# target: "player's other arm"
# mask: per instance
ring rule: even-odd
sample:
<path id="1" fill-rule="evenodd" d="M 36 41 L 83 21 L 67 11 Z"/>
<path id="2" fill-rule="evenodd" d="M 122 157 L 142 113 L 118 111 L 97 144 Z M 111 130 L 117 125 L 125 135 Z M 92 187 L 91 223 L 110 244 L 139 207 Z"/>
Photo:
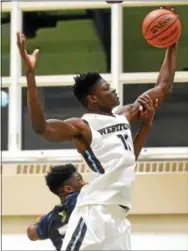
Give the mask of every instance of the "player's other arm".
<path id="1" fill-rule="evenodd" d="M 40 216 L 39 219 L 38 217 L 35 223 L 30 225 L 27 229 L 27 234 L 28 238 L 32 241 L 34 241 L 42 239 L 39 235 L 38 232 L 38 226 L 40 222 L 43 217 L 44 216 Z"/>
<path id="2" fill-rule="evenodd" d="M 165 99 L 172 93 L 174 80 L 175 73 L 176 67 L 176 60 L 177 48 L 177 44 L 174 44 L 166 50 L 166 52 L 163 63 L 161 67 L 160 71 L 155 87 L 145 92 L 145 93 L 149 95 L 152 100 L 158 99 L 160 105 L 162 103 L 164 99 Z"/>
<path id="3" fill-rule="evenodd" d="M 139 118 L 142 122 L 141 126 L 139 130 L 134 138 L 133 145 L 134 143 L 134 151 L 136 160 L 137 160 L 141 151 L 144 146 L 147 139 L 149 133 L 151 129 L 155 113 L 155 110 L 158 106 L 158 100 L 155 100 L 154 106 L 152 101 L 148 95 L 145 95 L 141 97 L 140 96 L 139 101 L 140 103 L 145 106 L 145 111 L 140 111 L 139 116 Z"/>
<path id="4" fill-rule="evenodd" d="M 29 115 L 32 125 L 33 130 L 38 134 L 45 138 L 46 140 L 54 142 L 59 142 L 68 140 L 72 140 L 72 138 L 79 136 L 80 132 L 77 126 L 75 126 L 82 122 L 81 121 L 81 120 L 76 118 L 74 119 L 70 119 L 62 121 L 62 120 L 51 119 L 49 120 L 45 120 L 42 107 L 40 101 L 38 92 L 35 81 L 34 72 L 29 71 L 31 72 L 26 72 L 27 84 L 28 88 L 27 89 L 27 104 Z"/>
<path id="5" fill-rule="evenodd" d="M 33 130 L 38 134 L 45 138 L 46 140 L 54 142 L 59 142 L 63 141 L 70 140 L 75 137 L 80 136 L 80 132 L 79 127 L 82 122 L 80 119 L 71 119 L 63 121 L 51 119 L 52 120 L 45 120 L 38 92 L 36 85 L 35 78 L 35 74 L 34 72 L 36 64 L 36 61 L 39 50 L 35 50 L 32 55 L 28 55 L 26 48 L 26 42 L 25 38 L 23 34 L 17 33 L 17 44 L 23 61 L 26 69 L 27 89 L 27 104 L 29 115 L 32 125 Z"/>
<path id="6" fill-rule="evenodd" d="M 159 105 L 172 93 L 174 78 L 176 67 L 176 62 L 177 44 L 174 44 L 167 49 L 166 52 L 163 63 L 161 67 L 159 75 L 156 84 L 154 88 L 150 89 L 143 94 L 145 94 L 149 95 L 153 102 L 157 99 L 158 99 Z M 140 104 L 137 99 L 129 108 L 130 109 L 125 109 L 125 107 L 123 107 L 117 112 L 120 114 L 124 114 L 130 122 L 131 122 L 135 121 L 138 117 Z"/>

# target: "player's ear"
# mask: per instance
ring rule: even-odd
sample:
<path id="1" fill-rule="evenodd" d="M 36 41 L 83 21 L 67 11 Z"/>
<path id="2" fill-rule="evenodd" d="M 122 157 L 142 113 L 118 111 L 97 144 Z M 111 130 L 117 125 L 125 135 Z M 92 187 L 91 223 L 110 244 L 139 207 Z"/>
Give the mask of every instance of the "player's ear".
<path id="1" fill-rule="evenodd" d="M 88 95 L 87 99 L 88 101 L 88 103 L 97 103 L 97 97 L 94 95 Z"/>
<path id="2" fill-rule="evenodd" d="M 67 193 L 72 193 L 73 192 L 73 188 L 70 186 L 64 186 L 64 192 Z"/>

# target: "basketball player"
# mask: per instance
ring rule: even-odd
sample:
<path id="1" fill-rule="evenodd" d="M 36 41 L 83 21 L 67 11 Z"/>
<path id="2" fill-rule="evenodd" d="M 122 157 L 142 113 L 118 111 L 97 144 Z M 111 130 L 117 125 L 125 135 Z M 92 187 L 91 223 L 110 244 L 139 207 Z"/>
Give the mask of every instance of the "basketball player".
<path id="1" fill-rule="evenodd" d="M 52 193 L 56 194 L 59 198 L 62 203 L 54 208 L 54 209 L 44 216 L 39 217 L 36 222 L 28 227 L 27 231 L 27 235 L 31 241 L 50 239 L 54 246 L 57 251 L 61 250 L 61 248 L 66 230 L 67 225 L 71 214 L 73 210 L 76 205 L 77 198 L 82 187 L 86 184 L 83 180 L 81 175 L 76 172 L 76 168 L 71 164 L 69 164 L 62 166 L 57 166 L 53 167 L 46 177 L 46 183 Z M 155 107 L 152 107 L 152 103 L 149 98 L 149 107 L 147 104 L 146 112 L 147 116 L 143 117 L 142 118 L 145 126 L 149 125 L 151 126 L 154 117 L 155 109 L 153 108 L 157 108 L 157 102 L 155 103 Z M 141 149 L 139 144 L 134 146 L 136 148 L 135 151 L 138 155 Z"/>
<path id="2" fill-rule="evenodd" d="M 115 90 L 96 72 L 91 72 L 78 75 L 75 79 L 75 83 L 73 87 L 73 91 L 76 97 L 89 112 L 81 118 L 72 118 L 64 121 L 53 119 L 45 121 L 36 85 L 34 72 L 36 64 L 36 60 L 39 50 L 35 50 L 31 56 L 27 53 L 25 37 L 19 33 L 17 35 L 17 44 L 22 58 L 25 65 L 27 82 L 27 99 L 29 115 L 32 123 L 33 129 L 37 134 L 49 141 L 56 142 L 73 141 L 78 151 L 85 159 L 92 171 L 91 182 L 83 187 L 77 199 L 77 204 L 70 218 L 63 244 L 62 250 L 130 250 L 130 224 L 125 216 L 132 205 L 132 197 L 131 195 L 132 187 L 135 177 L 135 153 L 129 124 L 138 119 L 141 106 L 138 98 L 132 105 L 121 107 L 115 114 L 111 111 L 119 104 L 119 99 Z M 155 87 L 145 92 L 154 102 L 157 98 L 160 105 L 168 96 L 172 90 L 176 65 L 176 43 L 166 50 L 165 57 Z M 146 129 L 141 127 L 142 135 L 147 134 Z M 142 138 L 139 137 L 139 142 L 142 143 Z"/>
<path id="3" fill-rule="evenodd" d="M 67 224 L 70 216 L 76 204 L 77 198 L 79 193 L 81 189 L 86 183 L 83 179 L 81 175 L 76 171 L 76 167 L 71 164 L 66 165 L 54 166 L 46 176 L 46 183 L 51 192 L 58 196 L 61 202 L 61 204 L 57 206 L 51 211 L 47 214 L 43 216 L 38 218 L 36 222 L 28 227 L 27 231 L 27 235 L 29 239 L 34 241 L 39 240 L 50 239 L 57 251 L 61 251 L 62 243 L 65 233 Z"/>

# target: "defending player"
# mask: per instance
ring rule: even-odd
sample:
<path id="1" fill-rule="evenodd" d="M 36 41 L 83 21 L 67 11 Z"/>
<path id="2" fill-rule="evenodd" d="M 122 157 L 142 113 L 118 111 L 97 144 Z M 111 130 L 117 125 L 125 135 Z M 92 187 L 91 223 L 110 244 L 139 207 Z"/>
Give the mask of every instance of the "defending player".
<path id="1" fill-rule="evenodd" d="M 68 221 L 71 214 L 76 204 L 77 198 L 79 193 L 81 189 L 86 183 L 83 179 L 81 175 L 76 171 L 76 167 L 71 164 L 66 165 L 54 166 L 46 176 L 46 183 L 51 192 L 58 196 L 61 202 L 60 204 L 47 214 L 38 218 L 36 222 L 28 227 L 27 231 L 27 235 L 29 239 L 34 241 L 39 240 L 50 239 L 57 251 L 61 250 L 63 239 L 65 234 Z"/>
<path id="2" fill-rule="evenodd" d="M 91 182 L 82 189 L 78 197 L 76 206 L 70 218 L 63 245 L 62 250 L 107 250 L 111 249 L 126 250 L 130 250 L 130 223 L 125 218 L 125 210 L 128 211 L 132 205 L 132 197 L 131 195 L 132 187 L 135 177 L 135 153 L 129 124 L 138 119 L 140 103 L 138 99 L 130 106 L 125 106 L 121 108 L 114 114 L 112 112 L 113 108 L 119 105 L 119 99 L 114 89 L 111 89 L 109 84 L 97 73 L 89 73 L 81 74 L 75 78 L 74 93 L 77 98 L 88 111 L 82 118 L 72 118 L 64 121 L 51 119 L 46 121 L 44 117 L 35 81 L 35 76 L 34 71 L 36 64 L 36 58 L 39 50 L 35 50 L 32 55 L 28 55 L 25 45 L 25 36 L 18 34 L 18 47 L 26 68 L 28 109 L 33 128 L 35 132 L 47 140 L 59 142 L 66 141 L 73 141 L 78 151 L 85 159 L 92 171 L 92 175 Z M 157 98 L 160 104 L 171 93 L 173 84 L 176 65 L 176 44 L 167 49 L 165 57 L 155 87 L 146 92 L 154 102 Z M 140 128 L 144 135 L 146 129 Z"/>

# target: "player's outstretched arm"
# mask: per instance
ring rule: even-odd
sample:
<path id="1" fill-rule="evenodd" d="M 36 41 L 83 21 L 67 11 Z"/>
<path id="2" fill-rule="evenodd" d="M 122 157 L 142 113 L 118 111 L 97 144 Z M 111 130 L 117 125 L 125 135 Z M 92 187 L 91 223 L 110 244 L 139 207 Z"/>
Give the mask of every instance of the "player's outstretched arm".
<path id="1" fill-rule="evenodd" d="M 38 232 L 37 229 L 40 222 L 43 217 L 44 216 L 39 216 L 41 217 L 38 217 L 35 223 L 30 225 L 27 229 L 27 234 L 28 238 L 32 241 L 40 240 L 41 239 L 39 235 L 38 236 Z"/>
<path id="2" fill-rule="evenodd" d="M 176 62 L 177 44 L 174 44 L 167 49 L 166 52 L 163 63 L 161 67 L 157 82 L 154 88 L 150 89 L 143 94 L 148 94 L 154 103 L 154 100 L 158 99 L 159 105 L 172 93 L 174 78 L 176 67 Z M 130 122 L 131 122 L 135 121 L 138 117 L 139 109 L 140 104 L 137 99 L 132 105 L 129 109 L 123 107 L 117 112 L 120 114 L 124 114 Z"/>
<path id="3" fill-rule="evenodd" d="M 147 91 L 146 92 L 154 102 L 155 98 L 159 100 L 159 104 L 161 104 L 163 101 L 165 99 L 172 93 L 174 80 L 175 73 L 176 67 L 176 58 L 177 48 L 177 44 L 174 44 L 166 50 L 166 53 L 160 71 L 155 87 Z"/>
<path id="4" fill-rule="evenodd" d="M 29 114 L 33 129 L 36 133 L 42 136 L 49 141 L 55 142 L 59 142 L 63 141 L 70 140 L 75 137 L 80 136 L 81 131 L 80 126 L 82 127 L 83 122 L 79 119 L 75 118 L 76 119 L 71 119 L 64 121 L 51 119 L 46 121 L 44 117 L 43 111 L 39 97 L 38 91 L 36 86 L 35 77 L 35 70 L 37 57 L 39 50 L 35 50 L 31 55 L 27 53 L 25 36 L 23 34 L 17 33 L 17 43 L 19 50 L 21 56 L 26 69 L 27 89 L 27 105 Z"/>
<path id="5" fill-rule="evenodd" d="M 141 97 L 138 100 L 142 106 L 143 105 L 145 108 L 144 112 L 142 109 L 139 113 L 139 118 L 142 122 L 141 126 L 133 141 L 134 147 L 135 156 L 136 160 L 137 160 L 141 151 L 144 146 L 149 133 L 151 128 L 155 113 L 155 109 L 157 109 L 158 105 L 158 101 L 156 98 L 154 105 L 151 99 L 151 98 L 147 95 L 146 94 Z"/>

